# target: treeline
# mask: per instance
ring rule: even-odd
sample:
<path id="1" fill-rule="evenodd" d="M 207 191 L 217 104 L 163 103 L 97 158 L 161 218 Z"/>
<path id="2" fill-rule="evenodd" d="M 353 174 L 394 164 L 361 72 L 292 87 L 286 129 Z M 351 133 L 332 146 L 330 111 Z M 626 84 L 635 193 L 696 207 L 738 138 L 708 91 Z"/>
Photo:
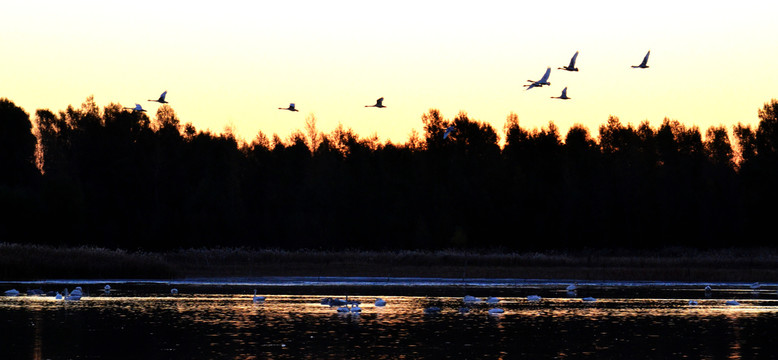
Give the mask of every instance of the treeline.
<path id="1" fill-rule="evenodd" d="M 0 238 L 8 242 L 60 245 L 94 245 L 112 248 L 155 250 L 197 247 L 240 246 L 255 248 L 321 248 L 398 249 L 497 248 L 525 250 L 617 247 L 621 248 L 771 246 L 778 206 L 778 99 L 760 108 L 758 127 L 735 125 L 731 136 L 725 127 L 713 127 L 704 132 L 667 118 L 656 128 L 645 122 L 633 127 L 611 116 L 594 137 L 585 126 L 574 126 L 563 136 L 552 122 L 545 129 L 522 129 L 516 114 L 510 114 L 500 135 L 490 124 L 468 118 L 465 112 L 446 120 L 434 109 L 422 116 L 423 133 L 412 132 L 406 144 L 381 143 L 376 136 L 364 138 L 341 126 L 327 134 L 317 130 L 314 116 L 308 116 L 305 127 L 284 139 L 259 133 L 251 143 L 240 142 L 230 133 L 215 134 L 181 123 L 170 106 L 161 106 L 153 120 L 144 113 L 128 111 L 113 103 L 100 110 L 91 97 L 79 108 L 70 107 L 56 114 L 48 110 L 38 110 L 33 117 L 7 99 L 0 100 Z M 451 124 L 456 129 L 444 140 L 443 133 Z"/>

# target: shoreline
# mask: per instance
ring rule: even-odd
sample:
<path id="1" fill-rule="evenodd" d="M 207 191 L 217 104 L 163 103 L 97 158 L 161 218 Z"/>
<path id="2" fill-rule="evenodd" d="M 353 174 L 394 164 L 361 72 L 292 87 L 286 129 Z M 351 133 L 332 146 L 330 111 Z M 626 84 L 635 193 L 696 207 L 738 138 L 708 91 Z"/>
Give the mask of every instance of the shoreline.
<path id="1" fill-rule="evenodd" d="M 726 249 L 704 250 L 681 248 L 650 250 L 600 249 L 536 252 L 515 252 L 456 250 L 422 251 L 304 250 L 252 249 L 242 248 L 186 249 L 163 252 L 134 252 L 88 247 L 68 248 L 0 243 L 0 282 L 67 279 L 143 279 L 171 281 L 204 278 L 231 278 L 312 277 L 317 278 L 338 277 L 471 279 L 522 279 L 588 281 L 731 283 L 778 282 L 778 249 Z"/>

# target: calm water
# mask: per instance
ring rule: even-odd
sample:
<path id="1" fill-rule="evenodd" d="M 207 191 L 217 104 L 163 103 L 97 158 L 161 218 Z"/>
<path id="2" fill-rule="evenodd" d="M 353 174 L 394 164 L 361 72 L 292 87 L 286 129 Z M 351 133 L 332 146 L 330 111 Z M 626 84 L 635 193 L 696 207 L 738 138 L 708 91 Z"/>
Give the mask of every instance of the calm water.
<path id="1" fill-rule="evenodd" d="M 0 297 L 0 347 L 3 359 L 87 359 L 110 358 L 157 359 L 322 359 L 468 358 L 543 359 L 553 358 L 632 359 L 745 359 L 778 357 L 778 297 L 774 286 L 756 291 L 734 285 L 717 289 L 707 298 L 699 286 L 644 286 L 596 285 L 582 286 L 576 294 L 568 294 L 560 285 L 488 286 L 350 286 L 342 284 L 319 286 L 262 285 L 258 290 L 268 297 L 264 303 L 252 304 L 253 286 L 245 284 L 178 284 L 179 295 L 171 295 L 167 284 L 115 283 L 109 295 L 101 291 L 103 284 L 82 284 L 87 295 L 79 301 L 64 301 L 41 296 Z M 499 296 L 503 314 L 493 316 L 487 311 L 494 306 L 477 302 L 466 314 L 461 313 L 464 293 L 480 297 Z M 324 297 L 345 298 L 362 301 L 360 314 L 343 314 L 319 302 Z M 80 284 L 3 284 L 4 288 L 58 290 Z M 423 309 L 434 305 L 441 308 L 440 314 L 425 314 Z M 385 307 L 374 306 L 376 296 L 388 301 Z M 539 302 L 527 301 L 527 295 L 543 296 Z M 732 298 L 740 302 L 739 307 L 724 304 Z M 584 296 L 595 296 L 596 302 L 583 302 Z M 695 307 L 688 304 L 690 298 L 699 301 Z"/>

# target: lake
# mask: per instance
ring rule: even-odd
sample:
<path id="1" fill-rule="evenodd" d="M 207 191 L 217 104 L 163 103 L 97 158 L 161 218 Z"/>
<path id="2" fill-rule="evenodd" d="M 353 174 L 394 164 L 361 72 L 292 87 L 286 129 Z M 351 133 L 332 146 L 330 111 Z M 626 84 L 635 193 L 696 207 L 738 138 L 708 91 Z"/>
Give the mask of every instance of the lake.
<path id="1" fill-rule="evenodd" d="M 712 284 L 714 290 L 706 295 L 703 284 L 649 283 L 579 283 L 575 294 L 564 290 L 568 282 L 512 280 L 387 279 L 341 278 L 274 278 L 258 279 L 195 280 L 175 282 L 67 280 L 52 282 L 0 283 L 0 290 L 19 289 L 23 295 L 0 297 L 0 348 L 4 359 L 99 359 L 103 358 L 166 359 L 398 359 L 437 359 L 600 358 L 657 359 L 680 358 L 705 359 L 740 359 L 777 357 L 778 301 L 775 284 L 764 284 L 756 290 L 745 284 Z M 82 286 L 86 295 L 77 301 L 56 300 L 50 296 L 25 296 L 26 289 L 60 290 Z M 320 304 L 324 297 L 345 299 L 360 301 L 360 313 L 338 313 L 337 308 Z M 464 295 L 500 298 L 496 305 L 483 301 L 465 304 Z M 267 298 L 263 303 L 252 302 L 254 288 Z M 373 304 L 378 296 L 388 303 L 383 307 Z M 425 308 L 440 307 L 440 313 L 425 313 Z M 526 299 L 529 294 L 541 296 L 539 302 Z M 492 307 L 504 310 L 502 314 L 490 314 Z M 107 293 L 102 290 L 106 283 L 113 288 Z M 740 305 L 727 305 L 728 300 L 736 300 Z M 177 296 L 170 293 L 171 287 L 179 290 Z M 594 297 L 596 301 L 583 301 L 583 297 Z"/>

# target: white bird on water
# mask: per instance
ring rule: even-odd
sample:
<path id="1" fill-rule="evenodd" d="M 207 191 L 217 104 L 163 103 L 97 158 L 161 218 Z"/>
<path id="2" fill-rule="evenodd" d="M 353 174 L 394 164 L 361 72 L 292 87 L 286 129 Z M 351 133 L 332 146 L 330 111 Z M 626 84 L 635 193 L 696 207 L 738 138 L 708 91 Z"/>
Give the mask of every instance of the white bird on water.
<path id="1" fill-rule="evenodd" d="M 541 87 L 545 85 L 551 85 L 548 81 L 550 74 L 551 69 L 549 66 L 546 71 L 540 80 L 535 81 L 531 80 L 527 80 L 527 81 L 532 83 L 528 85 L 523 85 L 528 88 L 526 89 L 528 90 L 534 87 Z"/>
<path id="2" fill-rule="evenodd" d="M 374 305 L 379 307 L 384 306 L 386 305 L 386 301 L 380 298 L 377 298 Z"/>
<path id="3" fill-rule="evenodd" d="M 578 69 L 575 66 L 576 59 L 579 53 L 577 50 L 571 59 L 569 65 L 564 67 L 560 67 L 557 69 L 560 69 L 570 71 L 576 71 L 577 73 Z"/>
<path id="4" fill-rule="evenodd" d="M 384 99 L 382 96 L 381 98 L 377 99 L 375 105 L 367 105 L 364 107 L 370 107 L 383 108 L 387 107 L 382 104 L 382 103 Z"/>
<path id="5" fill-rule="evenodd" d="M 265 301 L 266 297 L 264 296 L 257 296 L 257 291 L 258 290 L 254 289 L 254 294 L 252 299 L 253 303 L 260 303 Z"/>
<path id="6" fill-rule="evenodd" d="M 649 68 L 649 66 L 647 64 L 648 59 L 650 54 L 650 50 L 649 50 L 643 59 L 643 60 L 640 65 L 633 65 L 632 68 Z"/>
<path id="7" fill-rule="evenodd" d="M 150 99 L 147 101 L 162 103 L 162 104 L 166 104 L 168 103 L 165 99 L 167 92 L 168 91 L 164 91 L 160 96 L 159 98 L 155 100 L 154 99 Z"/>
<path id="8" fill-rule="evenodd" d="M 532 302 L 536 302 L 541 300 L 541 296 L 537 295 L 529 295 L 528 297 L 527 295 L 527 300 Z"/>
<path id="9" fill-rule="evenodd" d="M 17 296 L 21 293 L 19 291 L 15 289 L 11 289 L 4 292 L 5 296 L 9 296 L 12 297 Z"/>

